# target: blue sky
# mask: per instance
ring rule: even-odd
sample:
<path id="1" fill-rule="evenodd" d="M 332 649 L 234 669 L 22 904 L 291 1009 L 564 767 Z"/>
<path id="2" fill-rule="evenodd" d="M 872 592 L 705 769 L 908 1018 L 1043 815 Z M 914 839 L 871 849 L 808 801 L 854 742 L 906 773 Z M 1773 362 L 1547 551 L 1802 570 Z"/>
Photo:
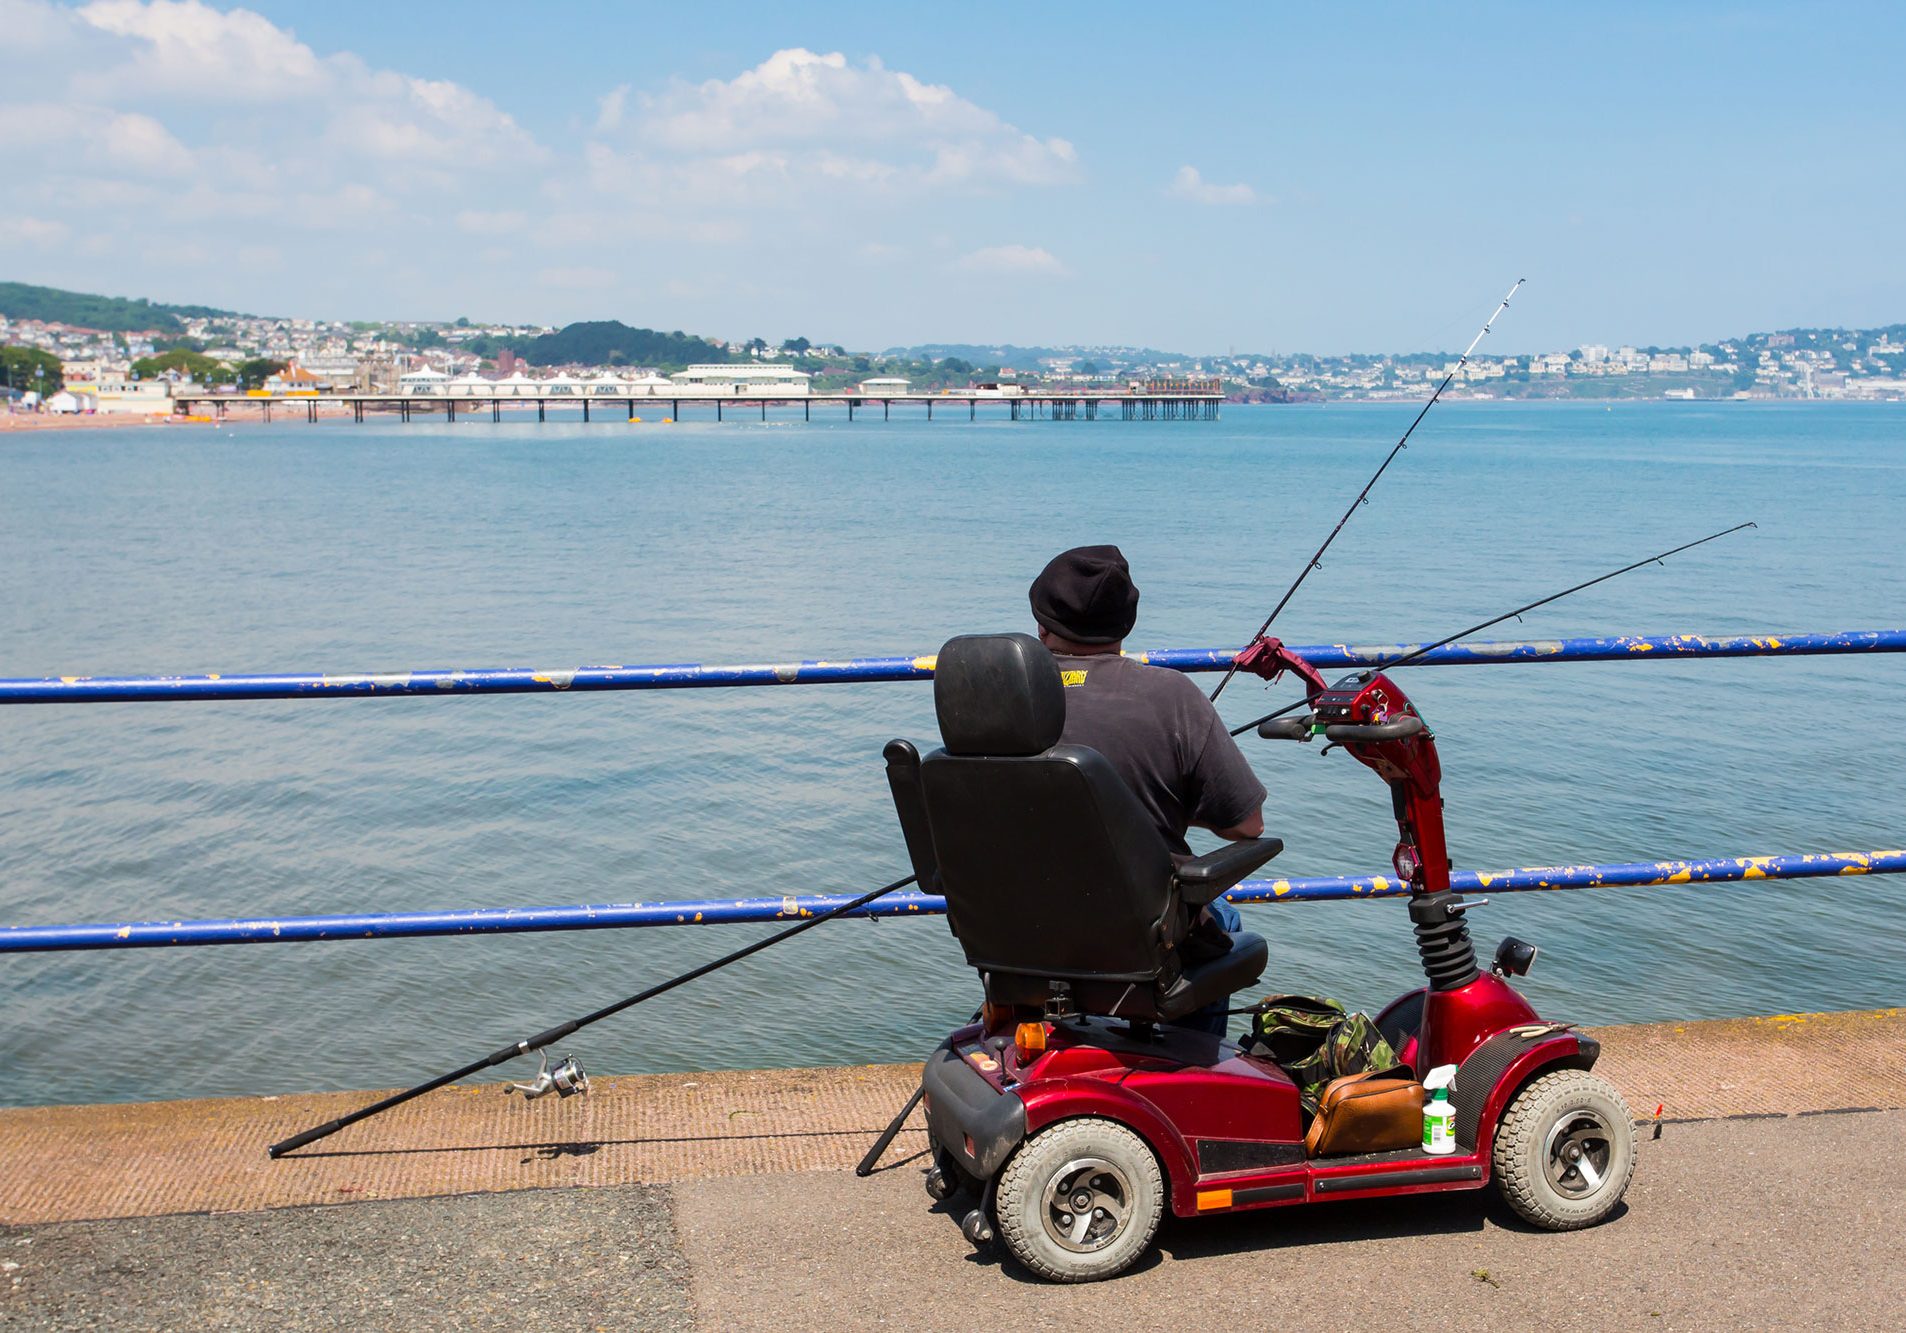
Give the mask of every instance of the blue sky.
<path id="1" fill-rule="evenodd" d="M 1123 342 L 1186 350 L 1395 350 L 1460 346 L 1514 277 L 1531 281 L 1492 343 L 1498 351 L 1701 340 L 1775 326 L 1906 321 L 1905 9 L 1884 5 L 1202 6 L 1175 20 L 1158 6 L 650 6 L 139 3 L 0 0 L 11 56 L 0 94 L 0 277 L 286 314 L 378 318 L 606 319 L 734 337 L 807 335 L 871 348 L 922 341 Z"/>

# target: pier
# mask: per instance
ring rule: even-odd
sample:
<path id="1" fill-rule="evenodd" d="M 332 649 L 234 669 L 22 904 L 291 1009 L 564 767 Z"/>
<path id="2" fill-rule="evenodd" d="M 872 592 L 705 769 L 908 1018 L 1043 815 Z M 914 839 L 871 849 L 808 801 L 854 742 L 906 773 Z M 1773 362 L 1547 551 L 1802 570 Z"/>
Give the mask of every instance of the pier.
<path id="1" fill-rule="evenodd" d="M 1606 1071 L 1641 1119 L 1640 1165 L 1623 1211 L 1583 1233 L 1537 1233 L 1513 1223 L 1485 1192 L 1167 1224 L 1157 1259 L 1108 1288 L 1029 1285 L 993 1250 L 975 1252 L 920 1188 L 924 1134 L 916 1117 L 869 1180 L 849 1168 L 919 1079 L 918 1065 L 607 1077 L 584 1099 L 526 1104 L 495 1085 L 462 1087 L 348 1131 L 327 1147 L 271 1163 L 263 1147 L 280 1133 L 360 1103 L 368 1092 L 0 1111 L 0 1314 L 23 1327 L 416 1328 L 420 1309 L 464 1328 L 970 1328 L 979 1322 L 1038 1328 L 1080 1322 L 1118 1300 L 1124 1328 L 1178 1328 L 1187 1308 L 1215 1327 L 1260 1327 L 1269 1308 L 1294 1330 L 1393 1316 L 1399 1298 L 1459 1327 L 1883 1327 L 1893 1320 L 1892 1242 L 1906 1222 L 1906 1185 L 1884 1168 L 1906 1128 L 1906 1009 L 1596 1028 Z"/>
<path id="2" fill-rule="evenodd" d="M 855 421 L 877 410 L 882 421 L 892 420 L 896 408 L 906 417 L 978 421 L 981 417 L 1017 421 L 1093 421 L 1104 419 L 1155 421 L 1216 421 L 1225 396 L 1213 382 L 1170 381 L 1135 389 L 1002 394 L 996 391 L 959 391 L 881 395 L 854 393 L 758 396 L 694 394 L 636 395 L 457 393 L 416 389 L 375 393 L 331 393 L 262 397 L 191 392 L 174 398 L 175 411 L 188 416 L 211 416 L 220 421 L 251 415 L 270 423 L 276 414 L 313 421 L 348 411 L 354 422 L 393 417 L 404 423 L 417 419 L 502 421 L 534 409 L 537 422 L 547 422 L 551 410 L 580 413 L 581 421 L 685 420 L 685 410 L 696 420 L 768 420 L 768 409 L 800 409 L 803 421 L 812 421 L 817 406 Z"/>

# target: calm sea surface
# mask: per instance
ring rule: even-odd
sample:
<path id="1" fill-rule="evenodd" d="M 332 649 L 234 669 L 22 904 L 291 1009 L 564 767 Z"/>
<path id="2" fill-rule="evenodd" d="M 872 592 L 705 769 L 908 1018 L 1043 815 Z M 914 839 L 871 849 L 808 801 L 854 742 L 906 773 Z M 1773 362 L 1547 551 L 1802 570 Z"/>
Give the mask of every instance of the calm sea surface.
<path id="1" fill-rule="evenodd" d="M 1416 408 L 1227 408 L 1220 423 L 412 424 L 154 428 L 0 437 L 0 676 L 754 660 L 932 651 L 953 632 L 1029 628 L 1024 587 L 1052 552 L 1082 542 L 1118 542 L 1144 594 L 1134 647 L 1235 645 L 1249 634 Z M 0 709 L 0 921 L 8 924 L 543 904 L 862 889 L 905 871 L 878 752 L 890 737 L 935 738 L 928 685 L 773 690 Z M 1748 518 L 1761 527 L 1590 591 L 1497 634 L 1834 630 L 1906 623 L 1906 410 L 1878 405 L 1440 406 L 1279 624 L 1293 643 L 1432 638 L 1645 554 Z M 1906 658 L 1420 669 L 1405 682 L 1440 735 L 1453 856 L 1464 867 L 1896 847 L 1906 840 Z M 60 1102 L 404 1084 L 639 988 L 765 932 L 730 928 L 0 957 L 0 1102 Z M 1598 1022 L 1898 1004 L 1906 997 L 1906 877 L 1500 897 L 1475 915 L 1482 946 L 1511 931 L 1544 949 L 1528 989 L 1544 1014 Z M 974 1006 L 976 987 L 940 920 L 835 924 L 580 1035 L 570 1046 L 598 1072 L 915 1059 Z M 1392 842 L 1384 790 L 1344 755 L 1252 742 L 1287 874 L 1380 869 Z M 1373 1009 L 1413 982 L 1413 947 L 1398 905 L 1247 907 L 1273 946 L 1266 988 L 1329 993 Z M 1238 722 L 1292 696 L 1247 679 L 1222 700 Z"/>

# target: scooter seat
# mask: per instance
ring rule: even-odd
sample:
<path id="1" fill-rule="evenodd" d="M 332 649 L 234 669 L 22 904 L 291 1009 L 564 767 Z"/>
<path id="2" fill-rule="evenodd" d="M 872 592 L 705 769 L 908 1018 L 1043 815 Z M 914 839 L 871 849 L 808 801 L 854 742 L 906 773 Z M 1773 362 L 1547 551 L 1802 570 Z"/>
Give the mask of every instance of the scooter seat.
<path id="1" fill-rule="evenodd" d="M 1039 1007 L 1055 1001 L 1081 1014 L 1170 1023 L 1256 982 L 1265 967 L 1269 948 L 1256 934 L 1235 933 L 1225 953 L 1190 961 L 1184 949 L 1197 911 L 1282 847 L 1275 839 L 1248 840 L 1181 864 L 1133 791 L 1105 757 L 1093 748 L 1063 743 L 1066 696 L 1054 658 L 1036 639 L 1022 635 L 958 636 L 944 645 L 934 667 L 934 698 L 944 746 L 923 759 L 903 740 L 885 747 L 889 781 L 918 882 L 943 894 L 954 933 L 994 1004 Z"/>
<path id="2" fill-rule="evenodd" d="M 1268 944 L 1262 936 L 1249 932 L 1231 932 L 1231 950 L 1211 959 L 1188 967 L 1178 983 L 1189 995 L 1180 999 L 1176 986 L 1169 998 L 1170 1014 L 1160 1014 L 1163 1019 L 1175 1018 L 1213 1003 L 1254 985 L 1261 978 L 1268 961 Z"/>
<path id="3" fill-rule="evenodd" d="M 994 1004 L 1038 1007 L 1056 997 L 1061 982 L 1072 1009 L 1080 1014 L 1169 1023 L 1253 985 L 1261 976 L 1268 961 L 1268 945 L 1261 936 L 1248 932 L 1230 933 L 1231 949 L 1213 958 L 1185 966 L 1173 980 L 1095 977 L 1038 971 L 981 970 L 987 999 Z"/>

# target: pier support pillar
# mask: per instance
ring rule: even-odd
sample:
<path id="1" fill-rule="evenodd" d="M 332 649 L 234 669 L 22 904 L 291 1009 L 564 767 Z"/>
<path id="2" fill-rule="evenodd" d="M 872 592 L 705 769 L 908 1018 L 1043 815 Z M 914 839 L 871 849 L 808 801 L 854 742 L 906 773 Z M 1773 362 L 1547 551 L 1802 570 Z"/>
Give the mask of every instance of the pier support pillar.
<path id="1" fill-rule="evenodd" d="M 586 425 L 590 420 L 589 401 L 586 396 L 582 401 L 583 413 L 583 419 Z"/>
<path id="2" fill-rule="evenodd" d="M 720 400 L 716 399 L 717 411 L 718 424 L 723 421 L 723 406 Z"/>
<path id="3" fill-rule="evenodd" d="M 762 400 L 760 404 L 760 416 L 762 421 L 765 422 L 766 416 L 766 401 Z"/>
<path id="4" fill-rule="evenodd" d="M 890 415 L 891 399 L 883 399 L 883 421 L 890 421 Z"/>
<path id="5" fill-rule="evenodd" d="M 805 400 L 803 404 L 804 422 L 811 421 L 811 403 Z"/>
<path id="6" fill-rule="evenodd" d="M 540 398 L 537 400 L 538 416 L 539 423 L 546 421 L 546 401 Z"/>

